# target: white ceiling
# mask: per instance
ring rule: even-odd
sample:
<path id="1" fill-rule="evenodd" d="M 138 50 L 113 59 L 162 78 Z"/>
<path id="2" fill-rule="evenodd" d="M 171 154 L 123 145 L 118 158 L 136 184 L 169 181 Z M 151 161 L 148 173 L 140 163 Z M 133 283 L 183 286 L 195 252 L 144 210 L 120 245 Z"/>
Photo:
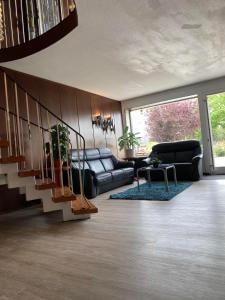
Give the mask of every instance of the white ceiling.
<path id="1" fill-rule="evenodd" d="M 41 52 L 21 60 L 4 64 L 7 67 L 82 89 L 118 100 L 122 100 L 193 83 L 225 75 L 225 0 L 76 0 L 79 17 L 79 27 L 56 44 Z"/>

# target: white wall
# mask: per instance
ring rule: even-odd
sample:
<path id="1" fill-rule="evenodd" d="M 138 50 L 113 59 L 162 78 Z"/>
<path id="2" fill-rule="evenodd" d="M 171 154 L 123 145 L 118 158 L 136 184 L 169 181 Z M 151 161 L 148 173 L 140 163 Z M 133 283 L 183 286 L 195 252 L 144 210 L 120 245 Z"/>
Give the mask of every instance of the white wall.
<path id="1" fill-rule="evenodd" d="M 185 97 L 192 95 L 198 95 L 199 101 L 200 115 L 202 131 L 203 136 L 204 158 L 203 164 L 204 168 L 204 172 L 211 173 L 213 172 L 212 165 L 212 158 L 210 144 L 209 145 L 210 137 L 210 133 L 208 128 L 207 115 L 207 111 L 206 100 L 208 95 L 216 93 L 225 92 L 225 77 L 219 78 L 194 84 L 174 89 L 168 90 L 153 94 L 151 94 L 140 97 L 122 101 L 122 109 L 124 121 L 124 124 L 128 123 L 127 116 L 128 116 L 127 111 L 131 110 L 131 109 L 150 105 L 166 101 L 180 98 Z"/>

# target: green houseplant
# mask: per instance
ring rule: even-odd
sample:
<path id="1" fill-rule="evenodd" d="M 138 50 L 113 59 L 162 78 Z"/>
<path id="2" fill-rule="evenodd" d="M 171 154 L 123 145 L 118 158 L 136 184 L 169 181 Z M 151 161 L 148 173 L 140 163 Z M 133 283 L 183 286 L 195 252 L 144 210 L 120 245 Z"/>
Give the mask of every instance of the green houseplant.
<path id="1" fill-rule="evenodd" d="M 136 136 L 139 134 L 137 133 L 133 133 L 130 131 L 129 130 L 128 126 L 126 126 L 123 131 L 123 134 L 120 138 L 119 136 L 118 143 L 121 151 L 122 150 L 124 149 L 126 154 L 126 157 L 129 158 L 134 156 L 134 149 L 140 145 L 140 137 Z"/>
<path id="2" fill-rule="evenodd" d="M 151 166 L 152 164 L 154 168 L 158 168 L 161 163 L 161 162 L 157 157 L 153 157 L 150 162 Z"/>
<path id="3" fill-rule="evenodd" d="M 52 142 L 53 154 L 54 162 L 58 165 L 62 164 L 62 163 L 67 161 L 67 158 L 69 161 L 68 146 L 70 143 L 70 139 L 69 137 L 70 133 L 68 129 L 65 126 L 61 125 L 55 125 L 51 127 L 51 136 Z M 45 144 L 46 152 L 47 155 L 50 155 L 50 144 L 49 142 Z M 60 150 L 60 156 L 59 153 L 59 148 Z M 61 161 L 60 159 L 61 157 Z"/>
<path id="4" fill-rule="evenodd" d="M 61 169 L 65 161 L 66 162 L 70 162 L 70 154 L 68 150 L 68 148 L 71 142 L 69 137 L 70 133 L 68 129 L 66 127 L 59 124 L 60 125 L 55 125 L 51 127 L 51 138 L 53 155 L 55 174 L 55 179 L 57 186 L 60 186 L 60 175 Z M 45 144 L 45 150 L 48 157 L 49 162 L 50 164 L 50 143 L 48 142 L 46 143 Z M 60 148 L 60 152 L 59 154 L 59 150 Z"/>

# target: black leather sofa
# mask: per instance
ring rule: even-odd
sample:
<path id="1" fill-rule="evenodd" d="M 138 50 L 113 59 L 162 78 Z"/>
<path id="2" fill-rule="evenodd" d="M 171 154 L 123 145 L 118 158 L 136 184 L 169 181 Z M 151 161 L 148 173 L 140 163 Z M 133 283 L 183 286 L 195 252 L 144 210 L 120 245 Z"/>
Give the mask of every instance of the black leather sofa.
<path id="1" fill-rule="evenodd" d="M 196 140 L 189 140 L 185 141 L 182 141 L 166 143 L 161 143 L 153 146 L 150 154 L 148 158 L 135 161 L 135 172 L 138 168 L 149 165 L 151 163 L 151 159 L 155 157 L 159 159 L 162 163 L 169 164 L 174 164 L 176 168 L 177 178 L 178 180 L 185 181 L 185 180 L 196 181 L 200 179 L 202 172 L 202 152 L 200 143 Z M 151 173 L 151 180 L 163 180 L 162 173 L 156 171 Z M 169 180 L 173 178 L 172 170 L 168 170 L 168 174 Z M 146 177 L 145 171 L 141 174 Z"/>
<path id="2" fill-rule="evenodd" d="M 85 176 L 84 185 L 84 192 L 86 197 L 90 199 L 95 197 L 99 194 L 103 193 L 118 187 L 127 184 L 131 184 L 134 180 L 134 162 L 119 161 L 112 153 L 110 149 L 106 148 L 95 148 L 93 149 L 86 149 L 85 152 L 80 151 L 80 157 L 82 165 L 84 164 L 84 172 Z M 78 151 L 73 149 L 71 154 L 72 160 L 73 184 L 74 192 L 79 194 L 80 190 L 78 164 Z"/>

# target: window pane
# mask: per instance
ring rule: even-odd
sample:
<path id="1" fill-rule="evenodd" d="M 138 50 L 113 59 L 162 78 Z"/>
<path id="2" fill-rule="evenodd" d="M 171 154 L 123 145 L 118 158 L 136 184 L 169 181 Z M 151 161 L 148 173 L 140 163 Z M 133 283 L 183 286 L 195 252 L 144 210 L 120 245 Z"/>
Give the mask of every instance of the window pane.
<path id="1" fill-rule="evenodd" d="M 132 128 L 133 132 L 140 132 L 141 138 L 141 145 L 138 150 L 138 154 L 149 153 L 151 150 L 153 145 L 157 143 L 191 139 L 196 139 L 201 140 L 201 135 L 199 111 L 198 101 L 197 97 L 192 99 L 182 100 L 159 105 L 153 106 L 147 108 L 135 110 L 131 112 L 131 120 Z"/>

